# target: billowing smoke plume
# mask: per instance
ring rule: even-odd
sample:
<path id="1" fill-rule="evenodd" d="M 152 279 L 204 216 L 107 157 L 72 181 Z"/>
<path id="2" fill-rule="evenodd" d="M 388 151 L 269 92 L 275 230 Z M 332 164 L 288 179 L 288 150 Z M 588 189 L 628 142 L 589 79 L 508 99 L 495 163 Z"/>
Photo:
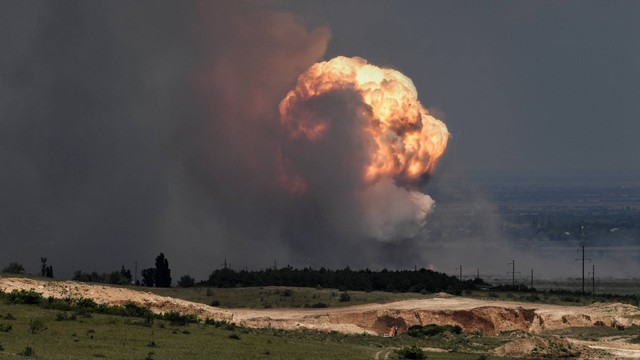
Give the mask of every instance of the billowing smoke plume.
<path id="1" fill-rule="evenodd" d="M 0 19 L 4 55 L 0 60 L 0 163 L 0 239 L 2 246 L 0 266 L 19 260 L 31 273 L 39 270 L 39 257 L 46 256 L 58 276 L 70 276 L 74 270 L 112 271 L 138 262 L 139 268 L 153 266 L 153 257 L 163 250 L 177 276 L 188 273 L 201 280 L 227 258 L 231 266 L 266 267 L 274 262 L 299 266 L 392 266 L 422 258 L 409 250 L 412 236 L 423 226 L 433 201 L 417 190 L 423 176 L 431 172 L 447 140 L 446 129 L 419 104 L 411 81 L 397 72 L 368 65 L 364 60 L 341 58 L 321 63 L 331 35 L 327 26 L 306 26 L 298 16 L 267 1 L 192 2 L 156 2 L 150 3 L 116 3 L 48 2 L 3 4 Z"/>
<path id="2" fill-rule="evenodd" d="M 338 57 L 332 60 L 315 64 L 300 76 L 296 86 L 280 103 L 280 117 L 289 139 L 283 151 L 280 178 L 284 187 L 295 193 L 319 192 L 336 202 L 346 198 L 355 204 L 356 217 L 350 216 L 355 226 L 360 226 L 361 235 L 381 240 L 389 240 L 413 237 L 424 225 L 426 216 L 433 206 L 433 200 L 428 196 L 411 188 L 431 173 L 446 146 L 449 135 L 445 125 L 430 114 L 417 100 L 417 92 L 411 80 L 398 71 L 376 67 L 359 58 Z M 330 211 L 345 212 L 343 208 Z M 326 165 L 317 163 L 326 160 Z M 334 182 L 342 183 L 338 187 Z"/>

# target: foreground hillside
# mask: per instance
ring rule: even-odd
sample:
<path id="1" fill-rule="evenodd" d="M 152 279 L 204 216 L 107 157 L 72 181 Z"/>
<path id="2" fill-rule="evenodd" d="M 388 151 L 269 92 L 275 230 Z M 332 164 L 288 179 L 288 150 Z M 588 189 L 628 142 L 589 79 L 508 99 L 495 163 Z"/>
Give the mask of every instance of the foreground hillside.
<path id="1" fill-rule="evenodd" d="M 25 278 L 0 278 L 0 290 L 6 293 L 16 290 L 32 290 L 46 297 L 69 299 L 89 298 L 99 304 L 122 305 L 131 303 L 148 308 L 155 313 L 175 312 L 194 315 L 202 320 L 209 319 L 234 323 L 245 328 L 277 330 L 319 330 L 326 333 L 336 332 L 346 334 L 368 334 L 369 343 L 376 343 L 391 326 L 397 326 L 402 336 L 413 325 L 459 325 L 462 329 L 463 335 L 486 339 L 474 341 L 483 349 L 489 346 L 486 341 L 492 337 L 503 340 L 493 342 L 494 348 L 510 339 L 504 339 L 505 334 L 519 334 L 513 345 L 506 344 L 496 349 L 494 354 L 528 356 L 543 348 L 573 349 L 572 355 L 587 354 L 593 359 L 593 351 L 604 351 L 614 355 L 609 356 L 636 356 L 640 354 L 640 346 L 627 342 L 628 333 L 635 335 L 640 319 L 640 310 L 636 307 L 619 303 L 569 307 L 565 306 L 463 298 L 443 294 L 432 298 L 407 300 L 378 304 L 367 304 L 334 308 L 312 309 L 222 309 L 202 304 L 130 289 L 65 281 L 44 281 Z M 586 336 L 571 337 L 572 332 L 576 327 L 591 328 L 597 333 L 611 335 L 606 331 L 628 331 L 614 341 Z M 547 337 L 533 337 L 524 334 L 546 334 L 564 331 L 562 340 L 551 340 Z M 529 347 L 529 352 L 521 352 Z"/>

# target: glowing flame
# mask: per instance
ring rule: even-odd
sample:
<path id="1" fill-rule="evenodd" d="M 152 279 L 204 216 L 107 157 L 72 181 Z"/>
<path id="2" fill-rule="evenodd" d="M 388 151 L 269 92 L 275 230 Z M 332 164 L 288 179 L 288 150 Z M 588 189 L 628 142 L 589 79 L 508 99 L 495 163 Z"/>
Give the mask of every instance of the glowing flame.
<path id="1" fill-rule="evenodd" d="M 353 90 L 362 97 L 362 102 L 368 106 L 370 113 L 364 131 L 373 139 L 368 162 L 362 170 L 365 182 L 374 182 L 381 178 L 391 178 L 409 183 L 417 181 L 421 176 L 431 172 L 445 149 L 450 136 L 444 123 L 430 114 L 417 99 L 417 92 L 413 83 L 409 78 L 396 70 L 377 67 L 360 58 L 337 57 L 329 61 L 316 63 L 299 77 L 296 87 L 288 93 L 279 106 L 282 123 L 292 138 L 304 138 L 314 141 L 321 140 L 329 128 L 329 124 L 322 119 L 292 110 L 297 103 L 337 90 Z M 298 177 L 295 181 L 297 190 L 304 188 Z"/>

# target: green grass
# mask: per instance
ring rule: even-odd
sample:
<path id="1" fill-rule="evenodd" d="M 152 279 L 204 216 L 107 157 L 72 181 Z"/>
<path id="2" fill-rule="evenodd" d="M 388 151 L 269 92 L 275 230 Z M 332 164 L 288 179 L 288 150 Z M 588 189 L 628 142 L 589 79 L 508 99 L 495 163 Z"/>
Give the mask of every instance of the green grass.
<path id="1" fill-rule="evenodd" d="M 307 331 L 286 331 L 271 329 L 255 329 L 199 324 L 176 326 L 167 321 L 155 320 L 149 323 L 149 319 L 98 314 L 72 316 L 67 312 L 63 317 L 60 310 L 46 309 L 37 305 L 11 304 L 0 304 L 0 324 L 10 324 L 12 329 L 0 333 L 0 359 L 15 359 L 17 354 L 31 347 L 37 358 L 56 359 L 231 359 L 373 359 L 376 353 L 382 350 L 388 352 L 395 348 L 412 345 L 450 349 L 456 352 L 427 354 L 429 359 L 477 359 L 479 353 L 468 353 L 472 351 L 485 351 L 506 342 L 507 338 L 462 335 L 450 336 L 436 336 L 426 339 L 418 339 L 404 335 L 394 339 L 365 335 L 348 335 Z M 29 326 L 35 322 L 42 322 L 47 328 L 32 334 Z M 396 359 L 397 355 L 392 352 L 389 359 Z"/>
<path id="2" fill-rule="evenodd" d="M 621 297 L 601 295 L 592 296 L 588 294 L 583 296 L 574 294 L 560 294 L 544 292 L 540 292 L 534 293 L 522 291 L 498 291 L 488 290 L 486 291 L 475 290 L 471 291 L 464 291 L 462 296 L 485 300 L 490 300 L 511 301 L 548 304 L 567 306 L 587 306 L 597 302 L 611 303 L 614 302 L 630 302 L 635 306 L 639 305 L 632 299 Z"/>
<path id="3" fill-rule="evenodd" d="M 425 299 L 433 297 L 432 293 L 425 295 L 418 293 L 398 293 L 375 291 L 370 292 L 354 291 L 348 291 L 350 301 L 340 302 L 341 291 L 334 289 L 322 289 L 291 287 L 257 287 L 235 288 L 210 288 L 204 287 L 184 288 L 146 288 L 134 287 L 135 290 L 149 291 L 162 296 L 168 296 L 210 305 L 214 301 L 219 302 L 219 307 L 232 308 L 246 307 L 251 308 L 298 308 L 307 307 L 320 303 L 333 307 L 354 305 L 370 303 L 385 303 L 402 300 L 413 299 Z"/>

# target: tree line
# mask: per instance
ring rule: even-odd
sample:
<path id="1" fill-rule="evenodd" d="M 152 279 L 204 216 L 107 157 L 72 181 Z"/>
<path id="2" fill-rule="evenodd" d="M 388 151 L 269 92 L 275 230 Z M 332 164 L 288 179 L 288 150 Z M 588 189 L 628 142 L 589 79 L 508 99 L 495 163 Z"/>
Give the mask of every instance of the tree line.
<path id="1" fill-rule="evenodd" d="M 477 285 L 486 285 L 482 279 L 477 279 L 461 281 L 456 277 L 422 268 L 418 270 L 389 270 L 373 271 L 368 269 L 362 270 L 353 270 L 348 267 L 343 269 L 333 270 L 323 268 L 317 269 L 308 268 L 298 269 L 288 266 L 280 269 L 271 268 L 253 271 L 242 270 L 238 271 L 228 268 L 218 269 L 212 272 L 207 281 L 202 283 L 208 286 L 227 288 L 232 287 L 271 286 L 288 286 L 334 288 L 342 290 L 362 291 L 415 292 L 440 292 L 459 293 L 463 290 L 473 288 Z"/>
<path id="2" fill-rule="evenodd" d="M 238 287 L 273 286 L 316 287 L 356 291 L 419 292 L 445 292 L 458 294 L 467 289 L 472 289 L 479 285 L 488 285 L 481 279 L 461 281 L 458 277 L 422 268 L 414 270 L 389 270 L 373 271 L 369 269 L 353 270 L 349 267 L 334 270 L 323 268 L 318 269 L 308 268 L 297 269 L 290 266 L 279 268 L 274 267 L 260 270 L 234 270 L 225 266 L 213 271 L 206 281 L 202 281 L 199 285 L 225 288 Z M 141 270 L 141 281 L 136 279 L 135 285 L 150 287 L 171 287 L 172 282 L 170 264 L 163 252 L 155 258 L 155 266 Z M 79 270 L 74 273 L 73 280 L 85 282 L 107 283 L 121 285 L 129 285 L 134 283 L 131 270 L 122 266 L 120 270 L 109 273 L 85 272 Z M 53 268 L 47 264 L 47 258 L 41 257 L 41 276 L 53 277 Z M 179 287 L 197 286 L 195 280 L 189 275 L 184 275 L 176 282 Z M 13 263 L 3 270 L 15 273 L 25 273 L 21 264 Z"/>

